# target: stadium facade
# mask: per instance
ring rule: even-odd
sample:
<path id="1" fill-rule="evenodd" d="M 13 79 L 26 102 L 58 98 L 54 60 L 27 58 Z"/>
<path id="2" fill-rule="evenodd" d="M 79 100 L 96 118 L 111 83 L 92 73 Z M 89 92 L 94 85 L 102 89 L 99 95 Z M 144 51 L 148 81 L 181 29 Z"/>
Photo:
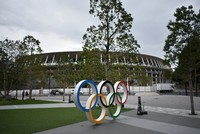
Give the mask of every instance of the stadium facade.
<path id="1" fill-rule="evenodd" d="M 150 82 L 147 83 L 147 85 L 151 85 L 159 83 L 165 83 L 170 81 L 166 79 L 164 75 L 165 71 L 170 71 L 170 67 L 166 65 L 163 64 L 163 59 L 154 56 L 142 54 L 138 54 L 134 55 L 135 59 L 134 61 L 130 58 L 130 54 L 128 55 L 121 55 L 117 52 L 118 53 L 111 53 L 112 55 L 112 59 L 115 59 L 111 61 L 112 66 L 113 65 L 125 65 L 129 67 L 130 69 L 134 69 L 136 66 L 140 66 L 142 69 L 139 70 L 146 76 L 150 77 Z M 54 70 L 54 68 L 58 63 L 59 60 L 61 60 L 61 55 L 67 55 L 72 63 L 73 64 L 75 65 L 78 64 L 82 51 L 71 51 L 73 52 L 67 51 L 69 52 L 57 52 L 38 54 L 40 55 L 40 59 L 35 58 L 34 61 L 35 62 L 42 59 L 41 63 L 49 69 Z M 99 62 L 103 64 L 105 63 L 104 56 L 100 52 L 99 57 Z M 137 80 L 135 80 L 136 85 L 137 84 Z M 126 77 L 124 80 L 128 81 L 127 80 Z M 86 60 L 88 59 L 83 59 Z"/>

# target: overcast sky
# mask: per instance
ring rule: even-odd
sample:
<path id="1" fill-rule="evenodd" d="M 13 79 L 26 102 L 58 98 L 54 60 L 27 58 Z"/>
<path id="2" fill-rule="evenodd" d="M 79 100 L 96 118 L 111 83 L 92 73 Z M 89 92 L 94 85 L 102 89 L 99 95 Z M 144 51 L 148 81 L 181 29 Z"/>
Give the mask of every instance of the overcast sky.
<path id="1" fill-rule="evenodd" d="M 41 44 L 40 45 L 44 52 L 74 51 L 82 50 L 83 43 L 82 37 L 86 30 L 90 25 L 96 24 L 96 18 L 89 14 L 89 0 L 0 0 L 0 40 L 8 39 L 17 40 L 23 40 L 23 37 L 27 35 L 33 35 L 36 39 L 40 40 Z M 131 13 L 133 18 L 134 18 L 133 23 L 132 32 L 139 44 L 140 44 L 141 48 L 139 49 L 140 53 L 151 55 L 163 58 L 164 52 L 162 52 L 166 37 L 169 33 L 166 27 L 169 21 L 174 19 L 173 15 L 177 7 L 193 5 L 195 11 L 198 12 L 200 7 L 200 0 L 122 0 L 123 6 L 128 13 Z"/>

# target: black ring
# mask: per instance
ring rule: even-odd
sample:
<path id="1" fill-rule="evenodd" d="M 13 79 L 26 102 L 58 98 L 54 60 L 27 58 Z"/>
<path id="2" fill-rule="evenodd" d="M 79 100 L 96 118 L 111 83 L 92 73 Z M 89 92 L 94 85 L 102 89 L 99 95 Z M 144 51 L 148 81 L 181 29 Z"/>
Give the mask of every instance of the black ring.
<path id="1" fill-rule="evenodd" d="M 111 91 L 112 89 L 114 94 L 115 92 L 115 90 L 113 85 L 110 81 L 106 80 L 108 81 L 104 81 L 104 82 L 100 88 L 100 95 L 102 92 L 103 86 L 106 85 L 107 85 Z M 100 97 L 101 104 L 105 107 L 108 108 L 109 107 L 109 103 L 108 105 L 104 104 L 103 99 L 102 101 L 102 97 Z M 110 105 L 113 105 L 115 99 L 115 95 L 114 95 L 113 99 Z M 108 85 L 108 84 L 109 84 L 110 85 Z M 110 86 L 111 86 L 111 87 L 110 88 Z"/>

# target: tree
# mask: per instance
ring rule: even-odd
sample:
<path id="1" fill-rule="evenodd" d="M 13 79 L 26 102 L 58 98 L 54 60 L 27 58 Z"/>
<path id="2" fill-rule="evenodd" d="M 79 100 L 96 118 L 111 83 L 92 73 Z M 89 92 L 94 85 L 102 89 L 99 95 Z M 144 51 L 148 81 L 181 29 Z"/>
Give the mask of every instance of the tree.
<path id="1" fill-rule="evenodd" d="M 133 53 L 137 52 L 137 49 L 139 46 L 133 35 L 130 32 L 132 25 L 133 17 L 132 19 L 131 14 L 127 13 L 123 7 L 122 6 L 122 2 L 119 0 L 90 0 L 90 8 L 89 12 L 92 16 L 93 15 L 99 19 L 100 23 L 98 26 L 93 25 L 88 28 L 87 29 L 87 33 L 83 35 L 84 45 L 84 49 L 92 50 L 95 49 L 99 49 L 104 55 L 105 59 L 105 63 L 106 79 L 109 80 L 110 78 L 110 65 L 109 54 L 111 51 L 114 52 L 124 52 Z"/>
<path id="2" fill-rule="evenodd" d="M 13 83 L 15 83 L 16 79 L 16 77 L 12 77 L 15 75 L 11 75 L 16 72 L 15 69 L 16 67 L 14 63 L 15 63 L 15 60 L 19 53 L 18 48 L 20 41 L 17 41 L 6 39 L 2 41 L 0 41 L 0 66 L 1 64 L 0 70 L 1 76 L 0 74 L 2 81 L 0 83 L 0 89 L 2 88 L 4 91 L 4 95 L 8 95 L 9 94 L 9 90 L 13 88 Z"/>
<path id="3" fill-rule="evenodd" d="M 22 42 L 20 46 L 19 47 L 20 51 L 20 55 L 29 55 L 38 54 L 42 52 L 42 50 L 40 46 L 40 41 L 36 39 L 32 36 L 30 35 L 28 35 L 24 37 Z"/>
<path id="4" fill-rule="evenodd" d="M 165 51 L 165 60 L 169 63 L 173 64 L 177 67 L 180 72 L 185 72 L 183 73 L 187 76 L 182 76 L 183 78 L 187 78 L 187 80 L 189 84 L 190 94 L 191 110 L 191 114 L 195 114 L 192 85 L 192 74 L 195 69 L 196 69 L 197 65 L 199 59 L 196 57 L 200 57 L 199 52 L 195 52 L 195 50 L 199 49 L 199 45 L 200 45 L 198 41 L 200 38 L 200 14 L 195 14 L 195 13 L 192 6 L 184 7 L 183 5 L 181 8 L 177 8 L 175 13 L 174 14 L 174 15 L 176 19 L 175 21 L 170 21 L 167 26 L 170 32 L 166 40 L 165 45 L 163 50 Z"/>
<path id="5" fill-rule="evenodd" d="M 56 67 L 56 69 L 53 74 L 55 79 L 56 79 L 58 84 L 63 88 L 63 101 L 65 101 L 65 92 L 66 86 L 67 88 L 70 84 L 71 83 L 73 82 L 73 65 L 71 60 L 69 56 L 70 55 L 62 54 L 60 56 L 59 54 L 59 59 L 57 59 L 57 63 L 58 63 Z"/>
<path id="6" fill-rule="evenodd" d="M 32 69 L 37 67 L 34 66 L 39 64 L 31 64 L 33 63 L 34 63 L 35 59 L 32 59 L 32 63 L 31 63 L 30 59 L 33 54 L 42 52 L 42 50 L 39 45 L 40 41 L 29 35 L 23 38 L 25 39 L 22 41 L 17 40 L 17 41 L 6 39 L 2 41 L 0 41 L 0 63 L 1 65 L 0 70 L 1 76 L 0 74 L 0 79 L 2 80 L 0 83 L 0 89 L 4 89 L 4 95 L 8 95 L 9 94 L 9 90 L 14 89 L 18 89 L 23 86 L 23 83 L 25 83 L 27 79 L 33 77 L 33 73 Z M 32 55 L 29 57 L 28 59 L 28 55 Z M 31 74 L 27 76 L 26 74 Z M 38 66 L 37 69 L 38 71 Z M 17 98 L 17 93 L 16 96 Z"/>
<path id="7" fill-rule="evenodd" d="M 90 79 L 94 81 L 102 80 L 103 78 L 104 75 L 105 77 L 104 71 L 104 67 L 101 62 L 100 59 L 101 61 L 101 52 L 98 50 L 84 50 L 82 54 L 81 53 L 81 57 L 83 57 L 81 61 L 82 61 L 81 66 L 82 66 L 81 73 L 83 79 Z"/>
<path id="8" fill-rule="evenodd" d="M 28 36 L 25 36 L 22 42 L 19 47 L 20 51 L 20 56 L 24 56 L 24 58 L 32 57 L 34 54 L 37 54 L 42 52 L 42 50 L 40 46 L 40 41 L 36 39 L 32 36 L 30 35 L 26 35 Z M 28 63 L 25 67 L 25 71 L 26 70 L 28 75 L 27 79 L 29 82 L 29 86 L 30 90 L 29 95 L 29 99 L 32 99 L 32 91 L 34 80 L 34 69 L 37 69 L 37 65 L 41 66 L 40 65 L 42 64 L 34 64 L 34 60 L 36 59 L 31 59 L 31 61 L 29 61 L 33 63 Z M 24 60 L 26 60 L 25 58 Z M 28 55 L 30 56 L 27 56 Z"/>
<path id="9" fill-rule="evenodd" d="M 187 91 L 188 85 L 191 86 L 189 85 L 194 85 L 195 88 L 196 82 L 196 81 L 198 73 L 198 69 L 200 69 L 200 40 L 198 39 L 192 39 L 190 43 L 186 46 L 184 48 L 182 51 L 182 52 L 179 57 L 179 60 L 178 65 L 173 74 L 173 77 L 174 81 L 178 82 L 185 85 L 185 92 L 187 96 Z M 189 84 L 188 78 L 189 78 L 188 75 L 191 75 L 191 81 L 189 82 L 193 81 L 194 84 Z M 190 74 L 187 74 L 186 71 L 187 73 L 189 68 L 190 70 Z"/>

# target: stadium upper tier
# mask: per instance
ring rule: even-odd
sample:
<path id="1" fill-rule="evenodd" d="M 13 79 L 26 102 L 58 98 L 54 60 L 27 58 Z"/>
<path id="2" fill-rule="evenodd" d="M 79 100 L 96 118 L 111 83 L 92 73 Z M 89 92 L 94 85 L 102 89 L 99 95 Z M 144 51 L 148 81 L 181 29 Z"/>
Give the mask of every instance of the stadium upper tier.
<path id="1" fill-rule="evenodd" d="M 135 55 L 131 57 L 129 53 L 129 55 L 124 54 L 122 55 L 118 53 L 111 53 L 112 57 L 112 58 L 108 59 L 111 61 L 111 64 L 116 64 L 133 65 L 133 66 L 138 65 L 143 66 L 149 68 L 166 69 L 170 69 L 170 67 L 166 65 L 163 64 L 163 59 L 154 56 L 142 54 L 135 54 Z M 55 65 L 61 60 L 62 60 L 63 55 L 67 56 L 72 62 L 72 63 L 77 64 L 79 59 L 82 52 L 83 51 L 69 51 L 67 52 L 56 52 L 39 54 L 39 58 L 38 56 L 35 57 L 34 62 L 39 62 L 46 66 L 51 66 Z M 99 60 L 101 63 L 105 63 L 104 56 L 100 52 L 99 56 Z M 110 55 L 109 57 L 111 57 Z M 85 60 L 87 60 L 86 58 Z M 132 58 L 133 57 L 135 58 Z"/>

